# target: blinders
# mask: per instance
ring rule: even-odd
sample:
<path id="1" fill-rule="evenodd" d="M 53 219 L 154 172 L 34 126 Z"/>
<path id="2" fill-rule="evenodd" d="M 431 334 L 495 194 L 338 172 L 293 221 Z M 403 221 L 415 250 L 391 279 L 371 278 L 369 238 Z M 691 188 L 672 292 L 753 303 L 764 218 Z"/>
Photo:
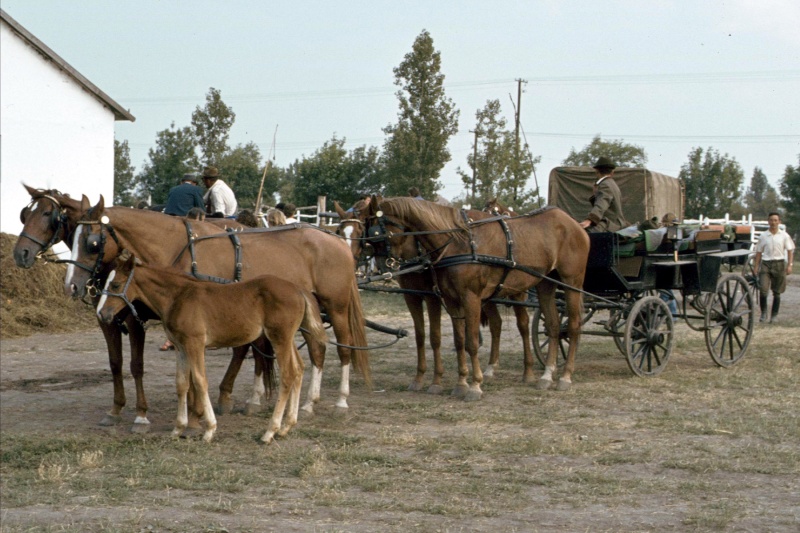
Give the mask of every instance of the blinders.
<path id="1" fill-rule="evenodd" d="M 20 232 L 20 237 L 24 237 L 39 245 L 41 249 L 38 255 L 42 254 L 54 244 L 63 238 L 64 229 L 66 225 L 66 216 L 60 203 L 54 197 L 47 195 L 31 199 L 30 203 L 21 210 L 20 215 L 20 220 L 24 227 L 34 210 L 34 206 L 37 206 L 38 201 L 46 199 L 53 203 L 52 209 L 46 215 L 48 216 L 47 229 L 52 231 L 52 235 L 47 242 L 35 237 L 24 231 Z"/>
<path id="2" fill-rule="evenodd" d="M 86 252 L 92 254 L 98 254 L 104 248 L 105 240 L 104 233 L 103 235 L 102 231 L 98 234 L 93 233 L 86 236 L 86 240 L 84 246 Z"/>

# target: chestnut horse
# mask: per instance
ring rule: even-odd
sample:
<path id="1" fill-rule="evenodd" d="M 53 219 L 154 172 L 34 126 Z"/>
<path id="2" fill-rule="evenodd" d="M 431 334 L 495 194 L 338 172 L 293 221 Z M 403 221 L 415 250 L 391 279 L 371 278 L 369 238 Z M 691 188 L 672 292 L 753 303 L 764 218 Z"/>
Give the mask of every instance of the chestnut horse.
<path id="1" fill-rule="evenodd" d="M 147 264 L 153 266 L 175 266 L 185 271 L 198 271 L 197 275 L 233 281 L 239 273 L 244 280 L 267 274 L 272 274 L 291 282 L 314 295 L 329 317 L 336 339 L 342 370 L 337 407 L 348 408 L 350 362 L 363 374 L 367 386 L 371 386 L 368 351 L 353 348 L 366 347 L 365 325 L 352 256 L 346 244 L 338 237 L 308 224 L 296 224 L 269 229 L 246 229 L 233 235 L 220 235 L 215 227 L 199 221 L 191 221 L 190 225 L 183 219 L 143 210 L 113 208 L 105 209 L 102 195 L 99 203 L 88 210 L 84 220 L 79 221 L 73 240 L 72 255 L 65 278 L 65 292 L 77 298 L 85 294 L 96 271 L 108 265 L 126 248 Z M 319 400 L 325 350 L 325 346 L 308 341 L 312 365 L 312 380 L 304 410 L 313 413 L 313 404 Z"/>
<path id="2" fill-rule="evenodd" d="M 24 226 L 13 252 L 16 264 L 21 268 L 30 268 L 36 259 L 43 254 L 55 243 L 63 241 L 68 247 L 72 248 L 72 236 L 78 222 L 88 208 L 90 202 L 84 195 L 82 202 L 58 191 L 37 189 L 24 185 L 31 197 L 31 202 L 21 211 L 20 218 Z M 122 375 L 122 337 L 124 330 L 128 332 L 131 352 L 130 369 L 136 388 L 136 417 L 131 430 L 135 432 L 147 432 L 150 423 L 147 417 L 148 406 L 143 385 L 143 355 L 145 332 L 141 322 L 129 314 L 124 316 L 121 324 L 116 322 L 109 324 L 98 322 L 106 341 L 114 390 L 112 407 L 100 422 L 103 427 L 121 422 L 121 412 L 126 404 L 126 400 Z M 220 412 L 229 412 L 232 405 L 231 394 L 234 380 L 249 349 L 249 345 L 234 349 L 228 372 L 220 387 Z M 253 393 L 246 405 L 248 413 L 257 410 L 264 391 L 271 386 L 271 360 L 265 360 L 261 357 L 254 357 L 255 377 Z M 208 219 L 223 230 L 228 227 L 243 228 L 240 224 L 224 219 Z M 270 348 L 266 342 L 255 342 L 254 351 L 268 352 Z"/>
<path id="3" fill-rule="evenodd" d="M 580 333 L 583 283 L 589 250 L 589 237 L 576 221 L 558 208 L 547 208 L 514 218 L 492 218 L 468 223 L 458 209 L 404 197 L 390 198 L 373 197 L 368 207 L 367 234 L 377 225 L 382 232 L 392 228 L 413 231 L 432 267 L 434 283 L 452 320 L 459 368 L 459 382 L 454 393 L 468 400 L 480 400 L 483 377 L 478 358 L 478 337 L 481 305 L 485 300 L 496 297 L 520 296 L 532 287 L 536 287 L 548 334 L 551 340 L 545 370 L 537 384 L 537 388 L 550 388 L 556 368 L 559 322 L 554 292 L 558 283 L 564 284 L 568 316 L 568 334 L 571 340 L 567 361 L 558 383 L 558 390 L 566 390 L 570 387 Z M 467 384 L 468 370 L 464 349 L 471 356 L 472 384 Z M 526 373 L 532 372 L 533 357 L 525 361 Z M 557 272 L 560 282 L 550 276 Z"/>
<path id="4" fill-rule="evenodd" d="M 112 322 L 116 314 L 128 305 L 134 315 L 133 301 L 141 301 L 161 319 L 168 336 L 177 348 L 176 383 L 178 406 L 174 436 L 179 437 L 188 425 L 187 392 L 192 382 L 196 397 L 203 402 L 204 442 L 212 439 L 217 425 L 210 399 L 204 361 L 205 348 L 209 346 L 221 347 L 240 346 L 266 335 L 274 348 L 281 376 L 278 397 L 268 429 L 261 440 L 270 444 L 276 433 L 284 437 L 297 422 L 304 364 L 294 343 L 294 335 L 302 326 L 316 343 L 325 343 L 326 335 L 314 297 L 287 281 L 268 274 L 241 283 L 223 284 L 198 280 L 174 268 L 160 269 L 144 266 L 131 255 L 123 252 L 117 260 L 115 268 L 109 275 L 97 307 L 97 315 L 105 323 Z M 288 414 L 285 426 L 281 427 L 288 402 Z"/>
<path id="5" fill-rule="evenodd" d="M 516 212 L 500 203 L 496 197 L 486 201 L 483 211 L 496 215 L 513 216 L 517 216 Z"/>
<path id="6" fill-rule="evenodd" d="M 417 374 L 407 389 L 414 391 L 422 390 L 424 376 L 427 370 L 425 343 L 425 325 L 423 304 L 427 308 L 431 347 L 434 364 L 434 378 L 427 392 L 433 394 L 441 394 L 444 369 L 441 357 L 441 298 L 435 294 L 432 273 L 428 270 L 406 273 L 396 277 L 399 286 L 405 291 L 403 296 L 414 324 L 417 353 Z M 394 251 L 399 258 L 406 261 L 416 259 L 421 254 L 417 242 L 413 237 L 400 234 L 383 239 L 366 237 L 365 226 L 368 217 L 367 203 L 362 200 L 355 204 L 350 212 L 343 211 L 338 202 L 334 202 L 334 207 L 341 220 L 337 233 L 344 237 L 357 259 L 367 248 L 382 256 L 387 255 L 387 248 Z M 499 350 L 502 321 L 497 305 L 492 302 L 484 302 L 480 322 L 489 324 L 491 336 L 490 358 L 484 376 L 491 377 L 499 366 Z M 529 322 L 527 310 L 521 306 L 514 306 L 518 329 L 523 340 L 523 347 L 526 358 L 531 357 Z M 483 212 L 471 210 L 466 212 L 470 218 L 485 219 L 491 216 Z M 521 294 L 509 298 L 523 301 L 528 294 Z"/>

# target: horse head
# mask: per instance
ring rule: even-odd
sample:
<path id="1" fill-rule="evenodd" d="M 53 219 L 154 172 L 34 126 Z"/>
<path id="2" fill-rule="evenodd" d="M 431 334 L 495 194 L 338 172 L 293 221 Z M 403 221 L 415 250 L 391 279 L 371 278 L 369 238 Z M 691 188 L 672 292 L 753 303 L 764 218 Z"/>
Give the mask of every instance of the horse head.
<path id="1" fill-rule="evenodd" d="M 56 243 L 67 238 L 74 226 L 72 222 L 80 216 L 79 209 L 81 203 L 55 190 L 36 189 L 23 184 L 31 197 L 31 202 L 20 211 L 20 219 L 23 227 L 13 252 L 16 265 L 21 268 L 30 268 L 38 257 Z"/>
<path id="2" fill-rule="evenodd" d="M 139 295 L 139 286 L 133 282 L 134 267 L 143 263 L 126 249 L 115 260 L 113 269 L 109 274 L 97 305 L 96 312 L 101 321 L 107 324 L 112 323 L 115 317 L 127 307 L 137 316 L 137 312 L 132 303 Z"/>
<path id="3" fill-rule="evenodd" d="M 346 211 L 342 209 L 338 201 L 334 201 L 334 208 L 340 219 L 339 225 L 336 230 L 336 234 L 345 239 L 345 241 L 350 248 L 353 255 L 356 260 L 372 257 L 373 253 L 372 244 L 368 242 L 364 239 L 368 203 L 363 200 L 359 200 L 350 210 Z"/>
<path id="4" fill-rule="evenodd" d="M 503 215 L 504 216 L 516 216 L 514 210 L 505 206 L 498 201 L 496 197 L 486 201 L 483 211 L 491 214 L 497 216 Z"/>
<path id="5" fill-rule="evenodd" d="M 77 221 L 73 237 L 71 253 L 71 259 L 67 261 L 68 265 L 64 285 L 65 294 L 74 298 L 80 298 L 89 293 L 96 291 L 100 276 L 107 266 L 121 251 L 116 235 L 105 212 L 104 199 L 101 194 L 98 204 L 92 207 L 84 195 L 82 202 L 82 210 L 84 214 L 81 220 Z"/>

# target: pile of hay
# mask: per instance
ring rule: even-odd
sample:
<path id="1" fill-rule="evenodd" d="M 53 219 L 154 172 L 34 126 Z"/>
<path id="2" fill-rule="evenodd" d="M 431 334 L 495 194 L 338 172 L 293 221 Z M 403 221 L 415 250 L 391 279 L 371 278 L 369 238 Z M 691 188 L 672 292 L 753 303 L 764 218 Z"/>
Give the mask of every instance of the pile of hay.
<path id="1" fill-rule="evenodd" d="M 63 285 L 66 268 L 63 264 L 45 263 L 38 259 L 31 269 L 21 269 L 16 266 L 13 257 L 13 249 L 17 240 L 16 236 L 0 233 L 0 298 L 2 299 L 0 309 L 0 338 L 12 338 L 28 336 L 37 333 L 60 333 L 82 331 L 96 326 L 97 322 L 92 308 L 82 302 L 73 300 L 63 295 Z"/>

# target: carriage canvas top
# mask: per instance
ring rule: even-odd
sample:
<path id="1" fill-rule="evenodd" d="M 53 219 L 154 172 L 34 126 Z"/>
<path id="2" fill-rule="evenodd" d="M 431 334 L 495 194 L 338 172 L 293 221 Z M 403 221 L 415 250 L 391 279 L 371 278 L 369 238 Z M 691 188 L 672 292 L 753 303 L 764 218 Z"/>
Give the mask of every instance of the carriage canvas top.
<path id="1" fill-rule="evenodd" d="M 614 173 L 614 178 L 620 188 L 625 216 L 630 223 L 643 222 L 657 216 L 659 220 L 667 213 L 674 213 L 679 220 L 683 220 L 685 203 L 684 189 L 682 180 L 642 168 L 617 168 Z M 549 179 L 548 204 L 559 207 L 577 220 L 583 220 L 590 209 L 589 199 L 592 194 L 592 187 L 597 178 L 594 169 L 587 167 L 556 167 L 550 172 Z"/>

